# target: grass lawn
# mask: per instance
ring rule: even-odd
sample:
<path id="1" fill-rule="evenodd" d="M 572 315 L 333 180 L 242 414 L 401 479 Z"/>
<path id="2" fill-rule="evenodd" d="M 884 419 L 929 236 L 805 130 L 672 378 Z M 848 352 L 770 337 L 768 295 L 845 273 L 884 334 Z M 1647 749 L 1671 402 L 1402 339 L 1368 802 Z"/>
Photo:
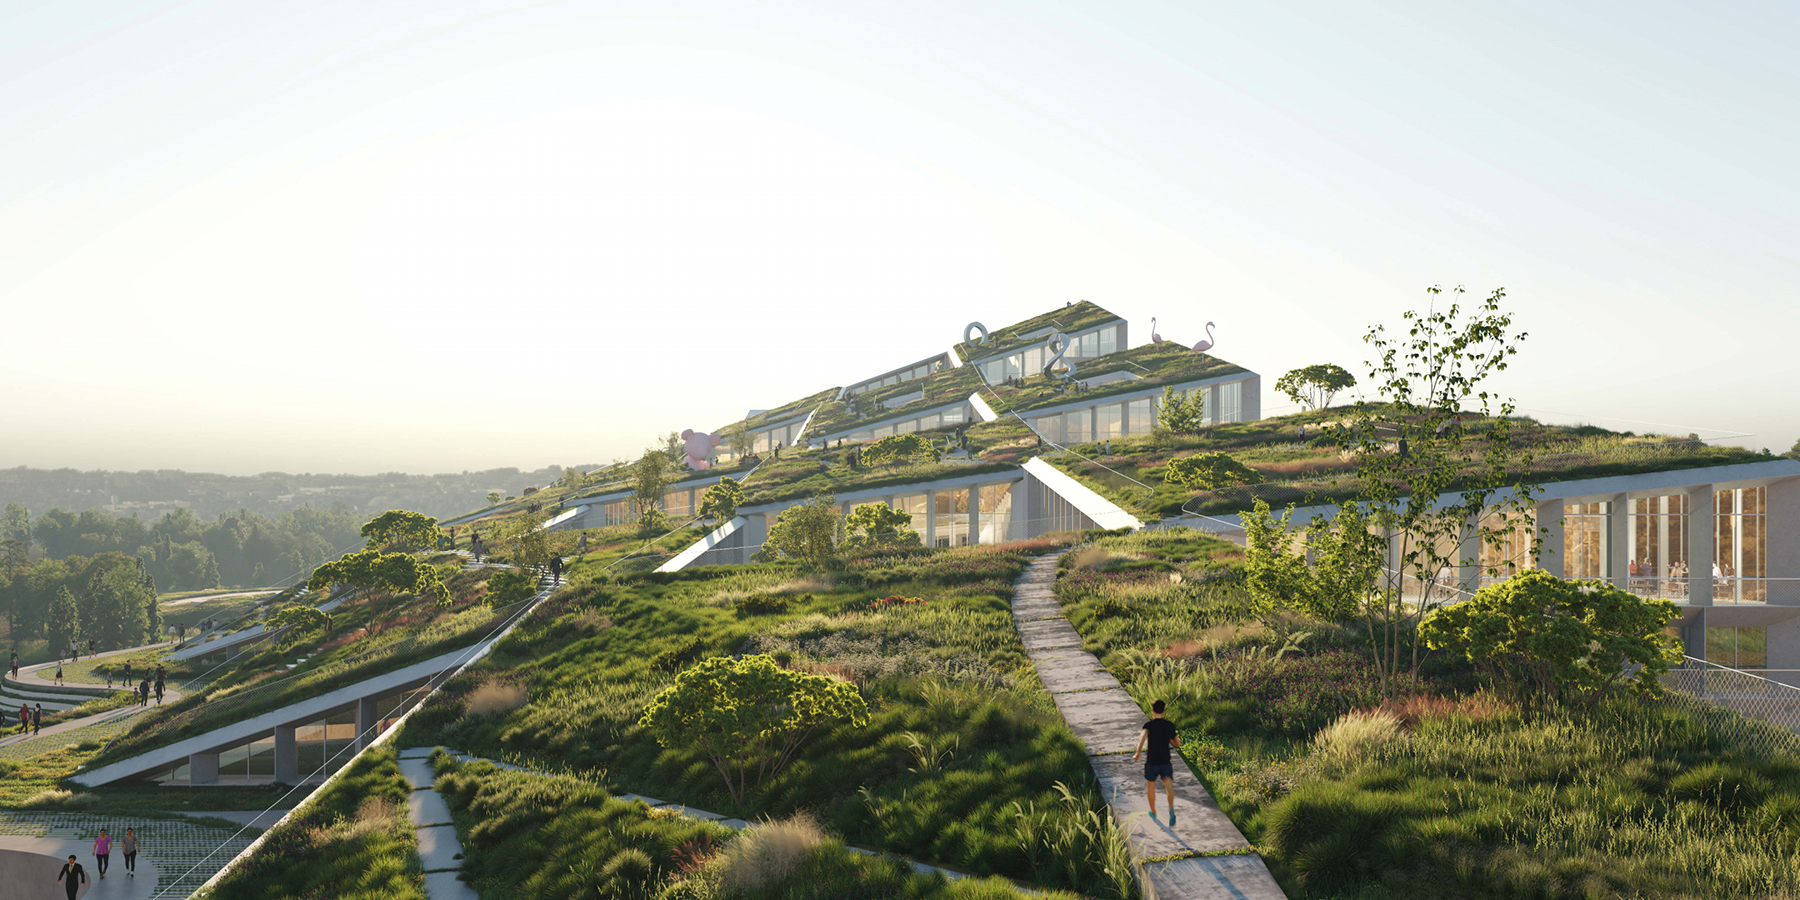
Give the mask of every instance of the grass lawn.
<path id="1" fill-rule="evenodd" d="M 208 892 L 196 896 L 219 900 L 306 900 L 330 897 L 379 898 L 383 900 L 426 900 L 415 831 L 407 819 L 406 800 L 411 788 L 399 773 L 395 746 L 390 742 L 363 755 L 336 781 L 314 795 L 290 820 L 271 833 L 257 851 Z"/>
<path id="2" fill-rule="evenodd" d="M 569 587 L 539 609 L 471 673 L 453 681 L 406 725 L 405 744 L 443 744 L 494 758 L 519 760 L 541 770 L 578 773 L 613 792 L 637 792 L 750 819 L 809 812 L 827 832 L 850 843 L 897 852 L 976 875 L 996 874 L 1100 896 L 1128 896 L 1136 889 L 1122 865 L 1103 871 L 1119 849 L 1090 814 L 1103 808 L 1083 750 L 1056 712 L 1023 652 L 1010 612 L 1011 583 L 1032 555 L 1067 544 L 1065 537 L 983 547 L 873 551 L 813 572 L 786 563 L 700 568 L 672 575 L 642 573 Z M 734 804 L 711 764 L 688 746 L 663 748 L 636 724 L 645 704 L 684 667 L 709 655 L 765 652 L 786 666 L 848 678 L 871 705 L 867 728 L 825 728 L 812 735 L 793 764 Z M 471 696 L 524 688 L 510 704 L 475 704 Z M 897 595 L 926 601 L 916 604 L 878 603 Z M 773 598 L 741 607 L 749 597 Z"/>
<path id="3" fill-rule="evenodd" d="M 1355 630 L 1291 617 L 1274 627 L 1311 633 L 1296 652 L 1278 658 L 1272 651 L 1288 642 L 1244 613 L 1239 548 L 1180 529 L 1103 538 L 1091 549 L 1068 558 L 1057 589 L 1071 622 L 1142 705 L 1163 698 L 1183 734 L 1182 755 L 1263 854 L 1292 898 L 1668 897 L 1793 897 L 1800 881 L 1800 737 L 1785 753 L 1769 756 L 1733 739 L 1735 712 L 1624 696 L 1590 707 L 1521 710 L 1497 698 L 1470 671 L 1437 653 L 1428 659 L 1410 696 L 1384 701 Z"/>

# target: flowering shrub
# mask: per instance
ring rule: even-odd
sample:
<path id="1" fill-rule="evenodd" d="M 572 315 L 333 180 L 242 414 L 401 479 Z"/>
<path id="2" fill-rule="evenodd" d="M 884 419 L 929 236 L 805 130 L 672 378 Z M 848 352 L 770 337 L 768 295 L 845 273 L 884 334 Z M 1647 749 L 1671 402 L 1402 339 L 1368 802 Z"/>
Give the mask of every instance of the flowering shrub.
<path id="1" fill-rule="evenodd" d="M 899 596 L 888 596 L 871 601 L 870 608 L 878 610 L 907 605 L 924 605 L 928 602 L 922 598 Z"/>

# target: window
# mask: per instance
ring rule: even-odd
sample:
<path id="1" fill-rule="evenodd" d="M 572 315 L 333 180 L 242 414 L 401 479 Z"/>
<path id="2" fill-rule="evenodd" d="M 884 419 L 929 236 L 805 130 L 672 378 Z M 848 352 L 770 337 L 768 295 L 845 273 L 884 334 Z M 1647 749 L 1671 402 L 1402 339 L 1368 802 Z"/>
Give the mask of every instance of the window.
<path id="1" fill-rule="evenodd" d="M 952 409 L 946 410 L 941 413 L 942 421 L 945 424 L 959 424 L 965 421 L 964 407 L 957 407 Z"/>
<path id="2" fill-rule="evenodd" d="M 1035 429 L 1045 440 L 1060 444 L 1064 442 L 1064 417 L 1060 415 L 1038 417 L 1035 421 Z"/>
<path id="3" fill-rule="evenodd" d="M 665 512 L 672 516 L 684 517 L 690 514 L 691 506 L 691 493 L 689 489 L 685 489 L 665 493 L 663 507 Z"/>
<path id="4" fill-rule="evenodd" d="M 1105 440 L 1117 438 L 1123 435 L 1123 427 L 1124 404 L 1115 403 L 1097 407 L 1096 412 L 1095 432 L 1094 440 Z"/>
<path id="5" fill-rule="evenodd" d="M 1042 347 L 1034 347 L 1025 351 L 1022 356 L 1022 376 L 1027 377 L 1038 375 L 1044 367 L 1045 361 L 1045 355 Z"/>
<path id="6" fill-rule="evenodd" d="M 970 491 L 967 487 L 933 493 L 934 514 L 936 522 L 935 541 L 937 547 L 963 546 L 969 543 L 969 499 Z"/>
<path id="7" fill-rule="evenodd" d="M 1682 600 L 1688 596 L 1686 576 L 1688 567 L 1687 496 L 1676 494 L 1630 500 L 1631 516 L 1627 531 L 1628 589 L 1643 596 Z"/>
<path id="8" fill-rule="evenodd" d="M 1718 665 L 1742 669 L 1758 669 L 1767 667 L 1767 626 L 1750 627 L 1710 627 L 1706 629 L 1706 655 L 1707 661 Z"/>
<path id="9" fill-rule="evenodd" d="M 1080 336 L 1078 352 L 1070 354 L 1082 358 L 1093 358 L 1099 355 L 1098 350 L 1099 335 L 1096 331 Z"/>
<path id="10" fill-rule="evenodd" d="M 918 421 L 918 426 L 919 430 L 928 430 L 940 427 L 940 417 L 937 413 L 921 417 Z"/>
<path id="11" fill-rule="evenodd" d="M 893 509 L 909 513 L 912 517 L 912 529 L 920 535 L 923 542 L 929 518 L 927 514 L 927 495 L 922 493 L 895 497 L 892 502 Z"/>
<path id="12" fill-rule="evenodd" d="M 1089 410 L 1084 409 L 1070 411 L 1064 414 L 1064 420 L 1065 440 L 1061 443 L 1068 444 L 1084 443 L 1092 440 L 1092 416 Z"/>
<path id="13" fill-rule="evenodd" d="M 1767 602 L 1764 578 L 1766 574 L 1766 488 L 1723 489 L 1715 493 L 1713 592 L 1715 602 Z"/>
<path id="14" fill-rule="evenodd" d="M 1117 351 L 1117 338 L 1119 326 L 1115 325 L 1104 329 L 1099 332 L 1099 338 L 1098 355 L 1104 356 Z"/>
<path id="15" fill-rule="evenodd" d="M 632 501 L 627 499 L 605 503 L 603 507 L 605 525 L 613 525 L 626 524 L 634 520 L 632 513 Z"/>
<path id="16" fill-rule="evenodd" d="M 1150 398 L 1130 401 L 1127 405 L 1127 424 L 1126 433 L 1134 435 L 1150 434 L 1153 430 L 1154 422 Z"/>
<path id="17" fill-rule="evenodd" d="M 979 491 L 978 542 L 984 544 L 1004 542 L 1010 539 L 1012 531 L 1012 493 L 1013 483 L 980 486 Z"/>
<path id="18" fill-rule="evenodd" d="M 1607 564 L 1607 526 L 1609 504 L 1605 503 L 1565 504 L 1564 517 L 1563 577 L 1575 579 L 1600 579 L 1610 576 Z"/>
<path id="19" fill-rule="evenodd" d="M 897 434 L 904 434 L 911 433 L 917 429 L 918 424 L 918 420 L 909 420 L 911 419 L 897 423 L 895 427 Z"/>
<path id="20" fill-rule="evenodd" d="M 1242 421 L 1242 396 L 1243 382 L 1234 382 L 1227 384 L 1220 385 L 1218 389 L 1219 407 L 1214 421 L 1221 422 L 1237 422 Z"/>

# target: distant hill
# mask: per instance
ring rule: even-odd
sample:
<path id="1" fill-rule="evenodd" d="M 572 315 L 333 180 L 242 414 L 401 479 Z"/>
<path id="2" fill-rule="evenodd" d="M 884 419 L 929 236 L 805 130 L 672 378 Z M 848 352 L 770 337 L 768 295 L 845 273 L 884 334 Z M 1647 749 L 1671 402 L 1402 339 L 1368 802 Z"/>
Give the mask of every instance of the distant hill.
<path id="1" fill-rule="evenodd" d="M 561 465 L 524 473 L 516 468 L 432 475 L 393 473 L 370 475 L 261 473 L 253 476 L 233 476 L 177 470 L 113 471 L 47 470 L 21 467 L 0 470 L 0 506 L 13 501 L 26 507 L 34 517 L 56 506 L 75 513 L 95 509 L 148 522 L 184 506 L 206 521 L 242 509 L 272 517 L 304 506 L 322 510 L 339 503 L 357 512 L 408 509 L 443 518 L 483 507 L 490 490 L 517 496 L 525 486 L 546 486 L 561 477 Z"/>

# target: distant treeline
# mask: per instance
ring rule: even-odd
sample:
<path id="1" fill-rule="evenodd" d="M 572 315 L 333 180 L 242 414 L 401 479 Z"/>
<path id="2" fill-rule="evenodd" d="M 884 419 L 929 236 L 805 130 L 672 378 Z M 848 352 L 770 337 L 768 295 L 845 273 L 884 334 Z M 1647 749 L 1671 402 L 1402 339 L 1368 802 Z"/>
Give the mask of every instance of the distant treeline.
<path id="1" fill-rule="evenodd" d="M 77 641 L 83 645 L 91 638 L 100 649 L 114 649 L 145 644 L 162 628 L 155 584 L 140 559 L 120 553 L 106 553 L 92 557 L 73 557 L 61 560 L 38 559 L 21 566 L 12 563 L 0 568 L 0 594 L 6 598 L 10 625 L 9 642 L 14 650 L 35 640 L 48 639 L 51 654 Z"/>
<path id="2" fill-rule="evenodd" d="M 272 518 L 243 509 L 208 522 L 184 508 L 166 514 L 147 525 L 135 517 L 117 517 L 92 509 L 77 513 L 54 508 L 32 519 L 22 505 L 10 502 L 0 514 L 0 540 L 7 540 L 11 555 L 2 561 L 8 569 L 18 569 L 21 544 L 27 555 L 34 546 L 45 558 L 36 564 L 116 554 L 135 561 L 161 591 L 197 590 L 225 586 L 260 587 L 287 583 L 359 543 L 359 527 L 367 517 L 338 503 L 327 509 L 300 508 Z"/>
<path id="3" fill-rule="evenodd" d="M 409 509 L 444 519 L 487 506 L 486 495 L 493 490 L 505 496 L 521 495 L 525 486 L 546 486 L 559 480 L 564 467 L 554 466 L 526 472 L 513 468 L 435 475 L 384 474 L 369 476 L 267 472 L 249 477 L 167 470 L 128 472 L 31 469 L 24 466 L 0 470 L 0 502 L 17 502 L 35 515 L 56 507 L 79 513 L 94 508 L 151 521 L 177 506 L 189 507 L 203 521 L 244 510 L 272 517 L 305 506 L 321 509 L 340 503 L 355 512 L 377 513 L 391 509 Z"/>

